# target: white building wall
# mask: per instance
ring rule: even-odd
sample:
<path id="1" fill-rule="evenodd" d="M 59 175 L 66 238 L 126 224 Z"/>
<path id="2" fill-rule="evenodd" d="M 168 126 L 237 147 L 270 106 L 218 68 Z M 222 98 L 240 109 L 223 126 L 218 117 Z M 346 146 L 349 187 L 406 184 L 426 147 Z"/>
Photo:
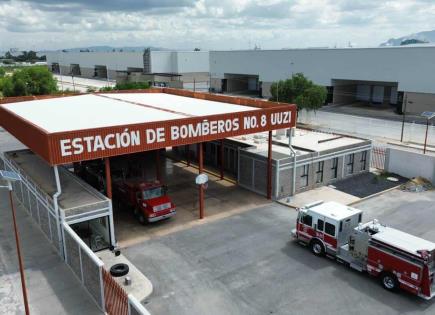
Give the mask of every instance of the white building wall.
<path id="1" fill-rule="evenodd" d="M 192 73 L 209 72 L 210 67 L 209 58 L 209 51 L 181 51 L 177 53 L 177 63 L 178 67 L 177 69 L 178 73 Z"/>
<path id="2" fill-rule="evenodd" d="M 111 70 L 120 71 L 124 71 L 128 68 L 143 68 L 143 52 L 47 52 L 47 63 L 49 66 L 53 63 L 58 63 L 61 65 L 69 67 L 72 64 L 79 64 L 81 68 L 93 68 L 97 65 L 106 65 Z"/>
<path id="3" fill-rule="evenodd" d="M 425 93 L 435 93 L 435 47 L 428 46 L 424 47 L 393 47 L 371 48 L 323 49 L 262 50 L 236 51 L 210 51 L 210 71 L 213 78 L 223 78 L 225 73 L 259 75 L 260 81 L 271 82 L 289 77 L 294 73 L 302 72 L 317 84 L 331 86 L 331 79 L 398 82 L 398 91 L 409 91 Z"/>
<path id="4" fill-rule="evenodd" d="M 176 66 L 174 58 L 174 52 L 170 51 L 151 51 L 151 73 L 176 73 Z"/>

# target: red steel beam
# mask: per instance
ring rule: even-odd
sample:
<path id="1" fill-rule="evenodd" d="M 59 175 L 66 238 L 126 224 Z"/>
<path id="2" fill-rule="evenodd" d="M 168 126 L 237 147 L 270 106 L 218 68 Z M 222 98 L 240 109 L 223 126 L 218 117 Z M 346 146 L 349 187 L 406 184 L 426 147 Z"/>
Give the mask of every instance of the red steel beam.
<path id="1" fill-rule="evenodd" d="M 104 160 L 105 162 L 105 166 L 106 184 L 106 194 L 109 199 L 112 199 L 112 184 L 110 166 L 110 159 L 106 157 Z"/>
<path id="2" fill-rule="evenodd" d="M 269 131 L 268 136 L 268 149 L 267 168 L 267 199 L 269 199 L 269 201 L 272 197 L 272 131 Z"/>
<path id="3" fill-rule="evenodd" d="M 200 184 L 202 185 L 199 185 L 199 215 L 200 219 L 203 219 L 204 217 L 204 185 Z M 198 161 L 199 169 L 198 167 L 199 173 L 200 174 L 204 173 L 203 172 L 203 145 L 202 143 L 198 143 Z"/>

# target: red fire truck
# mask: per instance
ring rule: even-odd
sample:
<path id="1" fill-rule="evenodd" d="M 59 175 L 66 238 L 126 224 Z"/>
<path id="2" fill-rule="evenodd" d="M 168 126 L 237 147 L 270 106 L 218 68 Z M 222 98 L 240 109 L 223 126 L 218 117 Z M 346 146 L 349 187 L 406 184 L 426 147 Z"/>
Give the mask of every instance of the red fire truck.
<path id="1" fill-rule="evenodd" d="M 114 192 L 114 199 L 119 205 L 121 207 L 125 205 L 133 209 L 135 215 L 142 224 L 146 222 L 155 222 L 174 216 L 176 213 L 176 208 L 167 194 L 167 188 L 159 182 L 145 182 L 140 179 L 126 179 L 113 182 Z"/>
<path id="2" fill-rule="evenodd" d="M 334 257 L 339 261 L 361 272 L 365 271 L 371 275 L 379 278 L 383 287 L 391 292 L 399 288 L 426 299 L 431 299 L 435 294 L 434 274 L 435 270 L 435 243 L 422 239 L 381 224 L 376 220 L 361 224 L 363 211 L 334 202 L 317 202 L 298 209 L 298 215 L 296 225 L 296 229 L 292 230 L 292 235 L 302 243 L 308 245 L 313 253 L 318 256 L 326 254 Z"/>

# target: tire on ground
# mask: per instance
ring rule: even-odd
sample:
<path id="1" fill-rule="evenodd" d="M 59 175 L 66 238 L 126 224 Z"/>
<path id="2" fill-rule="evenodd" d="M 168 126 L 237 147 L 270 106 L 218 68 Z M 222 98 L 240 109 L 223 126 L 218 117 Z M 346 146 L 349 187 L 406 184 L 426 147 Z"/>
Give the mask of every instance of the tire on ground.
<path id="1" fill-rule="evenodd" d="M 110 274 L 114 277 L 120 277 L 128 274 L 129 270 L 129 266 L 127 264 L 121 263 L 120 263 L 113 265 L 110 269 Z"/>

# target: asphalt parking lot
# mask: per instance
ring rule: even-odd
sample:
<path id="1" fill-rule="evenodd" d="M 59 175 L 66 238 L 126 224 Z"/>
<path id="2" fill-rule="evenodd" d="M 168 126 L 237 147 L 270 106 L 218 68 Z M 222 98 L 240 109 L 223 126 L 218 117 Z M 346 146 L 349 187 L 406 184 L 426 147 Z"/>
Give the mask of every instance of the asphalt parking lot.
<path id="1" fill-rule="evenodd" d="M 362 314 L 435 314 L 435 302 L 429 302 L 403 292 L 395 294 L 385 291 L 375 279 L 347 268 L 328 258 L 318 258 L 312 255 L 309 250 L 291 240 L 289 233 L 295 224 L 296 213 L 290 208 L 276 204 L 271 204 L 220 220 L 150 240 L 124 250 L 124 254 L 149 277 L 154 286 L 154 292 L 145 303 L 152 314 Z M 413 193 L 394 190 L 382 195 L 362 202 L 356 206 L 365 211 L 364 221 L 377 217 L 383 222 L 435 242 L 435 192 Z"/>

